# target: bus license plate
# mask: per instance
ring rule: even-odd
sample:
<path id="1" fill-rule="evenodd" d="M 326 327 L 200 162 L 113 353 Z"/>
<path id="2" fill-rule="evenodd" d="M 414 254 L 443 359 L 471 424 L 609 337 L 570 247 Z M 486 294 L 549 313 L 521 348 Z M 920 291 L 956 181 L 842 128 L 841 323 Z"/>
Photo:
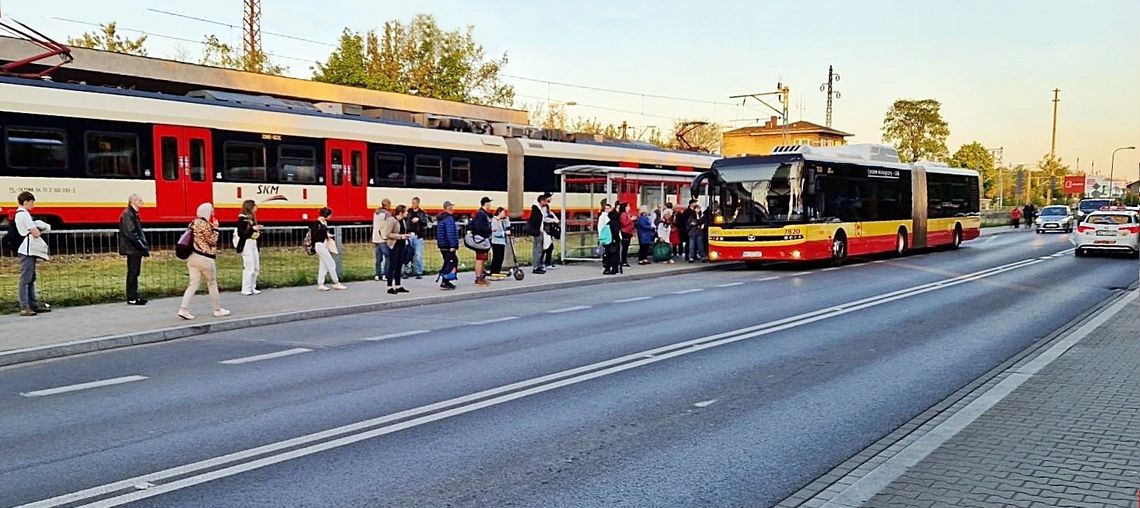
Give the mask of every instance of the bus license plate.
<path id="1" fill-rule="evenodd" d="M 747 258 L 759 258 L 763 257 L 763 253 L 760 251 L 745 251 L 742 253 L 742 257 Z"/>

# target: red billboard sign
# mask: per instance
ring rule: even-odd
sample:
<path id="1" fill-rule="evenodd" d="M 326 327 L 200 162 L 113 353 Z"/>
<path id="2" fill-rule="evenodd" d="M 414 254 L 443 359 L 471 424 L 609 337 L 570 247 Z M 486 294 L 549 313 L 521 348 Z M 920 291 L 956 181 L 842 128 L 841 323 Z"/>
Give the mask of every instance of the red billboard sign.
<path id="1" fill-rule="evenodd" d="M 1083 194 L 1085 191 L 1086 180 L 1084 176 L 1064 176 L 1063 191 L 1068 194 Z"/>

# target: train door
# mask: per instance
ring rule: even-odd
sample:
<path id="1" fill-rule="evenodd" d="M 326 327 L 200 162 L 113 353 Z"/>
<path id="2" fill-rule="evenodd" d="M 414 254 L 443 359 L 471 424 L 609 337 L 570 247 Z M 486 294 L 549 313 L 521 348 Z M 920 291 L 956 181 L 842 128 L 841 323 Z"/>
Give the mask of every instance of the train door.
<path id="1" fill-rule="evenodd" d="M 367 180 L 366 143 L 357 141 L 329 140 L 326 143 L 326 157 L 327 165 L 326 178 L 328 206 L 333 209 L 336 217 L 352 220 L 367 220 L 367 188 L 365 184 Z"/>
<path id="2" fill-rule="evenodd" d="M 160 221 L 188 221 L 193 218 L 199 204 L 212 201 L 212 136 L 208 129 L 161 125 L 156 125 L 153 132 L 155 161 L 156 193 L 156 206 Z"/>

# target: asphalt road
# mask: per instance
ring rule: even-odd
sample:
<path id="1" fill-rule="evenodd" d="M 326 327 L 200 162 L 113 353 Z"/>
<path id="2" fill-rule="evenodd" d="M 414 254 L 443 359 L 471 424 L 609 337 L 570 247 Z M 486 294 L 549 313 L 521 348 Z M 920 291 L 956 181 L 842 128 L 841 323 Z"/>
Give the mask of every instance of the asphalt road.
<path id="1" fill-rule="evenodd" d="M 761 506 L 777 502 L 992 368 L 1138 279 L 1138 262 L 1125 258 L 1075 258 L 1067 237 L 1017 233 L 983 236 L 960 249 L 854 263 L 837 269 L 781 267 L 717 272 L 462 302 L 260 328 L 0 369 L 0 506 L 56 498 L 40 506 L 102 505 L 189 506 Z M 75 389 L 77 384 L 107 380 L 118 384 Z"/>

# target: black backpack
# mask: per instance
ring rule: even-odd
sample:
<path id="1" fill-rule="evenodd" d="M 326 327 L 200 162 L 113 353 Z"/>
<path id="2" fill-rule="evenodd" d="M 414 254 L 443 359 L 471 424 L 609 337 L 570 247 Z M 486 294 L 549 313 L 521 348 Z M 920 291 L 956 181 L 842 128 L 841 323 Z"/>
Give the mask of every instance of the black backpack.
<path id="1" fill-rule="evenodd" d="M 17 251 L 23 242 L 26 235 L 20 235 L 16 225 L 15 214 L 10 222 L 9 222 L 6 234 L 3 238 L 3 246 L 8 250 L 13 252 Z M 21 210 L 17 210 L 17 215 Z M 24 213 L 28 213 L 25 210 Z"/>

